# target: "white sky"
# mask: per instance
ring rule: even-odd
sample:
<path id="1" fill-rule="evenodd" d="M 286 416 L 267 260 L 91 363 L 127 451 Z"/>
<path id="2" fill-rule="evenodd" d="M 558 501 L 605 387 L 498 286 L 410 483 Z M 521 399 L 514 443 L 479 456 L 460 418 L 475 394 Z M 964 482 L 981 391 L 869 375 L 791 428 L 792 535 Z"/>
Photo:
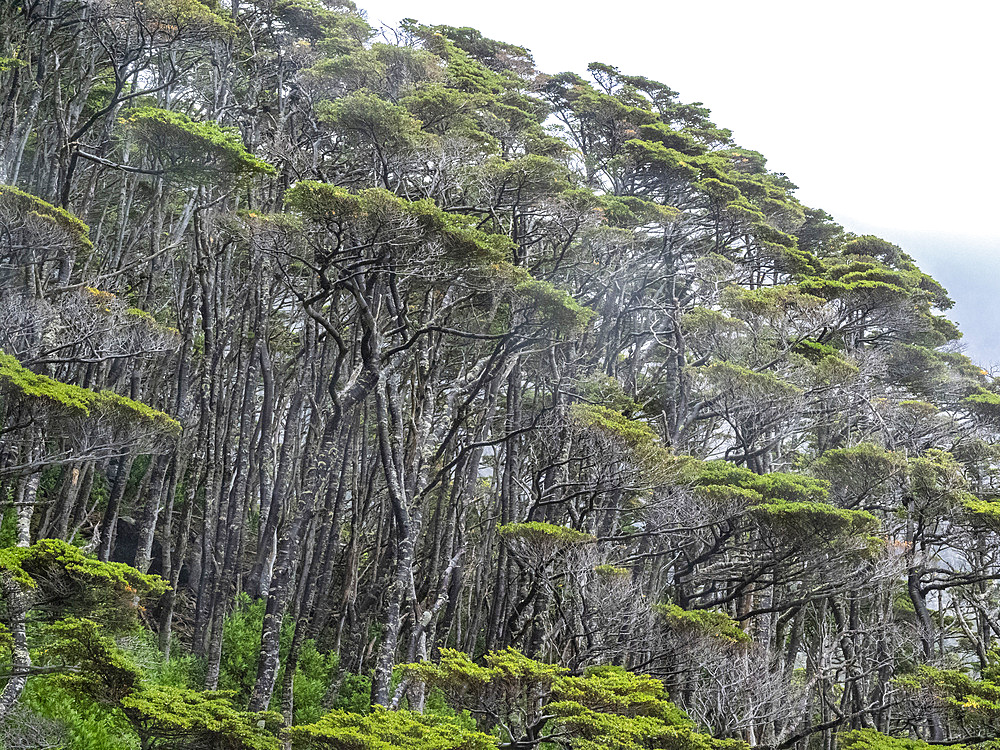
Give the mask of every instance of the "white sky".
<path id="1" fill-rule="evenodd" d="M 771 169 L 788 173 L 804 203 L 827 210 L 850 230 L 877 232 L 907 249 L 947 286 L 959 303 L 954 313 L 967 332 L 970 354 L 982 360 L 1000 360 L 1000 344 L 993 344 L 992 331 L 1000 315 L 1000 265 L 1000 229 L 996 216 L 1000 201 L 1000 180 L 995 175 L 1000 148 L 989 145 L 1000 128 L 1000 101 L 995 80 L 1000 70 L 1000 3 L 987 0 L 954 0 L 949 4 L 919 0 L 712 0 L 665 0 L 632 3 L 529 0 L 357 0 L 374 26 L 411 16 L 424 23 L 475 27 L 487 36 L 528 47 L 541 71 L 585 73 L 586 64 L 597 60 L 668 84 L 685 102 L 700 101 L 711 109 L 716 124 L 732 129 L 738 144 L 764 153 Z M 992 307 L 972 309 L 972 296 L 962 297 L 966 282 L 983 283 L 983 274 L 998 284 L 987 295 Z M 967 274 L 978 269 L 979 278 L 970 281 Z"/>

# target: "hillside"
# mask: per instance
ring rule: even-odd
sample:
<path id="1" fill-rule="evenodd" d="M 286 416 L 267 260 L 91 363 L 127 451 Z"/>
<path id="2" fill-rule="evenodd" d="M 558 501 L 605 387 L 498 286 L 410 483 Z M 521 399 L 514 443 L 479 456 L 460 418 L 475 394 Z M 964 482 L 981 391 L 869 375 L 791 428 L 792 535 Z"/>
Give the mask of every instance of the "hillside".
<path id="1" fill-rule="evenodd" d="M 529 51 L 469 29 L 417 23 L 378 33 L 348 0 L 142 0 L 12 0 L 0 4 L 0 615 L 0 742 L 4 748 L 450 750 L 928 750 L 932 745 L 981 746 L 1000 740 L 1000 495 L 992 482 L 999 464 L 1000 384 L 962 353 L 947 291 L 895 243 L 847 231 L 822 209 L 801 204 L 792 181 L 667 85 L 600 62 L 581 72 L 539 72 Z"/>

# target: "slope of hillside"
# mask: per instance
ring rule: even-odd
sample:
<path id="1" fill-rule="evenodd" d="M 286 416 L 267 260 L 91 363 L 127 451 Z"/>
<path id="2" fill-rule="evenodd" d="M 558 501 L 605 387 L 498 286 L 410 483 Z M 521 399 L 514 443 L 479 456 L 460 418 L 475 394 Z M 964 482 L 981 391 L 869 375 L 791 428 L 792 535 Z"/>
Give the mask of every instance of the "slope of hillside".
<path id="1" fill-rule="evenodd" d="M 0 738 L 7 747 L 223 748 L 692 750 L 908 748 L 993 742 L 997 735 L 998 502 L 994 483 L 1000 390 L 988 373 L 960 352 L 947 291 L 900 246 L 874 235 L 854 235 L 796 197 L 796 185 L 667 85 L 604 63 L 579 72 L 539 72 L 528 50 L 465 29 L 408 22 L 380 36 L 350 2 L 153 0 L 19 0 L 0 5 L 0 481 L 0 583 L 4 660 Z"/>

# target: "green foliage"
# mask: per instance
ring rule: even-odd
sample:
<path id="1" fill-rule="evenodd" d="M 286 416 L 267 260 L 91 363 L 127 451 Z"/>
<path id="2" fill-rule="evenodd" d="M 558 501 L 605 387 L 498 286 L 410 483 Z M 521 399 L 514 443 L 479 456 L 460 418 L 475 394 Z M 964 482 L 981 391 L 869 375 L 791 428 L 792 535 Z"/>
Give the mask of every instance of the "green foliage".
<path id="1" fill-rule="evenodd" d="M 365 216 L 369 201 L 373 203 L 375 196 L 379 196 L 383 202 L 395 199 L 397 206 L 403 207 L 404 202 L 387 192 L 374 189 L 360 193 L 353 193 L 347 189 L 326 183 L 309 180 L 303 180 L 298 182 L 285 193 L 285 204 L 314 220 L 328 220 L 340 222 Z"/>
<path id="2" fill-rule="evenodd" d="M 825 356 L 817 363 L 815 371 L 815 380 L 818 384 L 826 386 L 835 385 L 842 385 L 854 381 L 860 373 L 859 367 L 846 359 L 839 354 Z"/>
<path id="3" fill-rule="evenodd" d="M 726 507 L 739 513 L 751 506 L 761 503 L 764 499 L 762 495 L 755 490 L 744 487 L 729 485 L 720 485 L 711 484 L 695 487 L 695 496 L 707 506 L 718 512 L 725 512 Z"/>
<path id="4" fill-rule="evenodd" d="M 102 632 L 102 627 L 92 620 L 66 617 L 50 626 L 46 635 L 52 644 L 44 652 L 47 661 L 74 666 L 74 672 L 51 678 L 83 700 L 92 702 L 124 716 L 143 748 L 158 747 L 180 750 L 278 750 L 278 739 L 266 726 L 281 719 L 274 714 L 242 712 L 234 707 L 231 693 L 193 690 L 177 686 L 146 684 L 141 671 L 113 640 Z"/>
<path id="5" fill-rule="evenodd" d="M 852 255 L 871 256 L 888 265 L 895 265 L 901 258 L 905 257 L 899 247 L 874 235 L 857 236 L 843 245 L 843 251 L 844 255 Z"/>
<path id="6" fill-rule="evenodd" d="M 961 504 L 963 509 L 973 523 L 979 527 L 984 528 L 1000 533 L 1000 499 L 992 497 L 986 498 L 979 498 L 969 495 L 962 498 Z"/>
<path id="7" fill-rule="evenodd" d="M 334 652 L 324 653 L 318 650 L 314 640 L 310 639 L 305 641 L 300 650 L 293 686 L 294 700 L 294 724 L 308 724 L 318 721 L 324 712 L 323 701 L 328 687 L 336 677 L 339 661 L 338 654 Z M 365 702 L 370 694 L 369 689 Z"/>
<path id="8" fill-rule="evenodd" d="M 783 472 L 773 472 L 761 475 L 756 474 L 749 470 L 723 461 L 707 461 L 699 464 L 696 482 L 701 487 L 721 486 L 738 488 L 753 491 L 757 496 L 773 500 L 782 500 L 790 502 L 822 502 L 828 498 L 829 485 L 823 480 L 803 475 Z"/>
<path id="9" fill-rule="evenodd" d="M 592 535 L 566 527 L 543 522 L 532 521 L 532 522 L 506 524 L 498 527 L 498 533 L 504 538 L 521 540 L 530 544 L 554 544 L 560 546 L 569 546 L 590 543 L 596 540 Z"/>
<path id="10" fill-rule="evenodd" d="M 930 400 L 939 401 L 951 391 L 958 391 L 957 396 L 977 395 L 985 380 L 985 372 L 970 362 L 966 356 L 956 352 L 946 352 L 918 344 L 898 343 L 890 348 L 888 362 L 890 378 L 905 385 L 914 393 Z M 973 403 L 964 405 L 982 409 L 981 415 L 989 418 L 989 403 Z"/>
<path id="11" fill-rule="evenodd" d="M 0 517 L 0 558 L 1 560 L 5 549 L 14 547 L 17 543 L 18 538 L 17 533 L 17 518 L 16 509 L 11 502 L 10 504 L 5 506 Z M 9 488 L 5 494 L 4 500 L 8 502 L 13 498 L 13 492 Z"/>
<path id="12" fill-rule="evenodd" d="M 31 679 L 21 699 L 21 705 L 33 714 L 51 720 L 55 726 L 54 737 L 66 743 L 61 745 L 53 743 L 55 748 L 78 750 L 140 750 L 139 740 L 128 721 L 120 711 L 109 711 L 108 707 L 81 695 L 70 687 L 51 679 Z"/>
<path id="13" fill-rule="evenodd" d="M 609 564 L 601 564 L 594 567 L 594 572 L 602 578 L 609 579 L 624 579 L 629 578 L 632 574 L 631 570 L 625 567 L 621 567 Z"/>
<path id="14" fill-rule="evenodd" d="M 684 713 L 668 700 L 666 690 L 662 682 L 647 675 L 638 675 L 619 666 L 603 665 L 588 668 L 583 676 L 562 676 L 553 684 L 552 697 L 555 702 L 573 701 L 591 710 L 627 716 L 646 716 L 655 717 L 675 725 L 693 727 L 693 723 Z"/>
<path id="15" fill-rule="evenodd" d="M 353 92 L 335 101 L 322 111 L 322 119 L 331 126 L 354 136 L 357 141 L 378 147 L 380 153 L 401 153 L 417 145 L 423 136 L 420 122 L 404 107 L 386 100 L 368 91 L 361 90 Z"/>
<path id="16" fill-rule="evenodd" d="M 618 380 L 600 373 L 593 373 L 579 383 L 578 388 L 581 395 L 588 403 L 595 404 L 620 413 L 624 416 L 634 414 L 642 410 L 642 406 L 627 394 Z"/>
<path id="17" fill-rule="evenodd" d="M 957 325 L 943 315 L 932 315 L 928 318 L 932 331 L 936 336 L 925 341 L 925 345 L 942 345 L 948 342 L 960 339 L 963 335 Z"/>
<path id="18" fill-rule="evenodd" d="M 738 403 L 751 399 L 759 399 L 779 403 L 792 400 L 801 394 L 801 388 L 783 379 L 772 371 L 759 372 L 730 362 L 717 362 L 697 369 L 707 382 L 711 397 L 722 398 Z"/>
<path id="19" fill-rule="evenodd" d="M 964 476 L 961 464 L 948 452 L 933 448 L 927 450 L 922 455 L 909 459 L 909 490 L 918 505 L 918 512 L 936 512 L 962 502 L 968 497 L 968 483 Z"/>
<path id="20" fill-rule="evenodd" d="M 658 441 L 656 434 L 648 424 L 641 421 L 630 419 L 620 412 L 608 407 L 583 403 L 576 403 L 571 406 L 571 415 L 573 419 L 586 427 L 606 433 L 620 439 L 631 448 L 636 450 L 650 447 Z"/>
<path id="21" fill-rule="evenodd" d="M 179 422 L 161 411 L 108 390 L 96 391 L 65 383 L 32 372 L 23 367 L 14 357 L 0 353 L 0 388 L 17 398 L 29 399 L 50 408 L 73 415 L 80 415 L 147 426 L 166 435 L 175 436 L 180 432 L 181 427 Z"/>
<path id="22" fill-rule="evenodd" d="M 890 496 L 894 488 L 889 483 L 894 482 L 900 487 L 907 474 L 908 468 L 905 456 L 872 443 L 863 443 L 852 447 L 827 450 L 812 466 L 810 471 L 817 477 L 830 483 L 835 494 L 852 503 Z"/>
<path id="23" fill-rule="evenodd" d="M 810 278 L 799 283 L 799 289 L 804 293 L 828 300 L 842 299 L 857 307 L 884 305 L 900 302 L 908 298 L 909 294 L 907 290 L 897 285 L 867 278 L 848 282 L 830 279 Z"/>
<path id="24" fill-rule="evenodd" d="M 233 695 L 237 704 L 247 704 L 252 692 L 260 650 L 261 632 L 266 603 L 265 598 L 253 599 L 243 591 L 236 598 L 234 610 L 224 619 L 219 682 L 220 689 Z M 295 723 L 310 723 L 318 720 L 323 712 L 322 704 L 329 684 L 335 679 L 338 666 L 337 653 L 324 653 L 318 650 L 314 640 L 308 639 L 301 645 L 293 684 Z M 358 711 L 367 709 L 371 687 L 366 677 L 347 675 L 338 697 L 337 707 Z M 286 617 L 281 632 L 281 666 L 279 672 L 279 683 L 284 670 L 285 660 L 294 633 L 295 621 Z M 274 710 L 278 709 L 279 695 L 271 703 Z"/>
<path id="25" fill-rule="evenodd" d="M 813 502 L 795 502 L 783 500 L 778 500 L 769 503 L 753 506 L 749 510 L 753 517 L 762 525 L 773 530 L 799 538 L 821 540 L 838 536 L 861 537 L 879 528 L 879 522 L 876 517 L 865 511 L 841 509 L 827 503 Z"/>
<path id="26" fill-rule="evenodd" d="M 473 141 L 480 143 L 484 151 L 491 152 L 495 150 L 496 142 L 493 137 L 481 129 L 480 120 L 482 110 L 489 104 L 489 97 L 464 92 L 435 83 L 428 83 L 403 99 L 400 103 L 420 122 L 423 131 L 437 135 L 447 133 L 453 136 L 459 134 Z"/>
<path id="27" fill-rule="evenodd" d="M 498 745 L 490 736 L 471 730 L 452 720 L 431 714 L 420 714 L 407 711 L 391 711 L 376 705 L 369 714 L 351 713 L 339 710 L 331 711 L 314 723 L 292 727 L 284 731 L 292 742 L 292 747 L 297 749 L 368 750 L 491 750 Z"/>
<path id="28" fill-rule="evenodd" d="M 146 32 L 169 38 L 179 33 L 186 37 L 209 37 L 224 38 L 232 36 L 235 31 L 234 23 L 221 12 L 217 3 L 200 0 L 144 0 L 141 6 L 141 16 Z"/>
<path id="29" fill-rule="evenodd" d="M 169 584 L 159 576 L 144 574 L 123 563 L 101 562 L 86 555 L 78 548 L 57 539 L 43 539 L 28 547 L 0 549 L 0 569 L 7 571 L 24 585 L 35 591 L 36 606 L 48 612 L 51 619 L 69 616 L 98 616 L 107 624 L 125 627 L 134 622 L 135 612 L 134 602 L 160 597 L 167 589 Z"/>
<path id="30" fill-rule="evenodd" d="M 637 750 L 641 748 L 678 748 L 685 750 L 731 747 L 735 750 L 746 747 L 743 743 L 718 741 L 697 732 L 692 721 L 668 700 L 663 684 L 658 680 L 614 666 L 590 667 L 583 676 L 568 676 L 565 669 L 532 660 L 511 649 L 485 655 L 483 666 L 476 665 L 463 653 L 442 649 L 441 665 L 420 664 L 407 667 L 424 682 L 444 689 L 457 704 L 498 717 L 510 731 L 509 741 L 517 741 L 519 731 L 529 732 L 534 721 L 543 721 L 542 716 L 552 717 L 547 731 L 562 738 L 570 748 Z"/>
<path id="31" fill-rule="evenodd" d="M 223 625 L 222 646 L 219 685 L 223 690 L 231 691 L 241 704 L 249 701 L 256 672 L 257 661 L 260 650 L 261 631 L 266 601 L 261 598 L 255 600 L 242 591 L 236 598 L 233 610 L 226 618 Z M 284 626 L 282 636 L 286 646 L 290 634 L 289 625 Z"/>
<path id="32" fill-rule="evenodd" d="M 1000 424 L 1000 395 L 982 388 L 978 388 L 975 393 L 966 397 L 962 400 L 962 404 L 978 417 L 992 424 Z"/>
<path id="33" fill-rule="evenodd" d="M 203 748 L 207 750 L 277 750 L 280 746 L 274 734 L 258 723 L 274 725 L 281 718 L 273 714 L 257 714 L 240 711 L 233 706 L 230 693 L 193 690 L 161 685 L 151 685 L 135 691 L 119 700 L 123 711 L 147 747 L 154 742 L 161 746 L 181 748 Z"/>
<path id="34" fill-rule="evenodd" d="M 246 151 L 240 132 L 235 128 L 221 127 L 211 122 L 198 122 L 179 112 L 149 107 L 141 107 L 124 112 L 121 121 L 129 136 L 146 146 L 157 158 L 166 174 L 175 178 L 203 183 L 217 181 L 221 178 L 247 178 L 259 175 L 275 175 L 276 168 Z"/>
<path id="35" fill-rule="evenodd" d="M 729 316 L 724 312 L 703 307 L 694 307 L 683 315 L 682 322 L 685 331 L 689 332 L 695 341 L 704 343 L 700 345 L 707 349 L 712 348 L 720 341 L 730 341 L 742 336 L 746 331 L 746 324 L 741 319 Z"/>
<path id="36" fill-rule="evenodd" d="M 663 224 L 676 222 L 680 216 L 680 211 L 670 206 L 666 206 L 633 196 L 601 196 L 600 209 L 603 217 L 607 224 L 613 227 L 632 228 L 654 224 Z"/>
<path id="37" fill-rule="evenodd" d="M 529 143 L 536 147 L 548 143 L 541 128 L 546 112 L 537 100 L 526 93 L 527 80 L 534 72 L 533 62 L 527 51 L 514 45 L 487 39 L 474 29 L 445 26 L 425 26 L 405 19 L 401 25 L 404 30 L 422 40 L 425 47 L 440 57 L 444 62 L 449 86 L 469 94 L 488 95 L 489 103 L 485 108 L 494 118 L 488 129 L 501 138 L 510 138 L 511 131 L 523 133 Z"/>
<path id="38" fill-rule="evenodd" d="M 788 285 L 780 285 L 751 290 L 738 287 L 730 287 L 723 293 L 723 302 L 737 317 L 746 318 L 754 317 L 769 319 L 778 319 L 788 316 L 800 315 L 813 310 L 824 304 L 824 299 L 803 292 L 799 287 Z"/>
<path id="39" fill-rule="evenodd" d="M 939 746 L 920 740 L 905 738 L 899 738 L 884 734 L 872 729 L 861 729 L 841 733 L 837 736 L 838 746 L 842 750 L 929 750 Z M 968 746 L 957 744 L 948 746 L 964 750 Z"/>
<path id="40" fill-rule="evenodd" d="M 842 509 L 827 502 L 830 484 L 823 479 L 784 472 L 775 472 L 759 475 L 743 468 L 719 461 L 703 462 L 696 480 L 701 495 L 706 498 L 730 502 L 737 500 L 745 504 L 749 516 L 762 526 L 793 538 L 807 539 L 814 535 L 822 539 L 856 536 L 864 537 L 879 526 L 877 519 L 868 512 Z"/>
<path id="41" fill-rule="evenodd" d="M 371 676 L 347 673 L 343 675 L 336 697 L 330 707 L 334 709 L 345 711 L 349 713 L 367 713 L 371 707 Z"/>
<path id="42" fill-rule="evenodd" d="M 5 512 L 0 535 L 13 544 L 19 526 L 109 539 L 101 515 L 122 517 L 113 553 L 128 557 L 137 531 L 157 531 L 172 573 L 230 567 L 237 588 L 255 586 L 268 498 L 279 524 L 317 542 L 315 554 L 277 556 L 275 572 L 289 585 L 276 653 L 285 671 L 296 616 L 376 677 L 342 673 L 337 655 L 305 641 L 293 676 L 295 712 L 286 738 L 271 730 L 278 717 L 241 711 L 254 691 L 266 605 L 223 585 L 210 613 L 192 602 L 197 576 L 182 575 L 174 612 L 173 659 L 164 662 L 135 617 L 167 584 L 121 565 L 99 563 L 71 545 L 45 540 L 24 550 L 0 547 L 0 570 L 8 590 L 27 599 L 33 673 L 25 700 L 49 716 L 66 715 L 70 747 L 215 748 L 462 748 L 743 750 L 698 731 L 702 724 L 765 744 L 830 744 L 830 718 L 905 727 L 886 674 L 916 667 L 921 648 L 948 666 L 986 659 L 964 617 L 988 640 L 998 592 L 989 533 L 1000 532 L 1000 501 L 993 492 L 1000 455 L 987 444 L 1000 422 L 999 389 L 965 357 L 942 346 L 961 334 L 942 314 L 952 301 L 899 247 L 873 236 L 855 236 L 797 200 L 793 183 L 664 84 L 596 62 L 582 75 L 540 75 L 528 50 L 464 28 L 403 22 L 397 34 L 377 35 L 350 0 L 280 0 L 223 7 L 215 0 L 109 1 L 47 14 L 29 4 L 0 22 L 0 77 L 13 83 L 4 111 L 23 114 L 3 155 L 14 173 L 95 221 L 95 253 L 83 221 L 17 188 L 0 186 L 0 225 L 17 355 L 49 378 L 1 354 Z M 960 672 L 919 672 L 913 690 L 950 722 L 943 736 L 1000 711 L 994 672 L 975 682 Z M 181 425 L 166 414 L 101 386 L 174 400 L 201 431 L 174 456 L 148 456 L 146 434 L 177 436 Z M 369 706 L 372 681 L 404 674 L 428 687 L 426 716 Z M 220 692 L 199 692 L 204 649 L 205 623 L 222 625 Z M 848 750 L 916 750 L 913 743 L 869 732 L 843 735 Z M 669 678 L 697 723 L 671 702 L 660 680 L 591 662 L 644 663 Z M 385 662 L 446 643 L 466 645 L 431 662 L 386 671 Z M 117 477 L 102 443 L 114 429 L 132 472 Z M 401 476 L 413 516 L 385 497 L 390 475 Z M 443 565 L 460 546 L 482 575 Z M 489 642 L 523 644 L 538 660 L 512 649 L 474 656 Z M 20 467 L 38 455 L 51 464 L 25 483 Z M 0 630 L 0 652 L 15 652 L 17 630 Z M 167 501 L 156 529 L 143 528 L 158 501 Z M 171 318 L 176 352 L 157 346 Z M 85 287 L 95 277 L 123 296 Z"/>
<path id="43" fill-rule="evenodd" d="M 0 184 L 0 216 L 9 216 L 8 223 L 14 217 L 21 219 L 28 217 L 51 224 L 63 232 L 82 249 L 88 250 L 93 247 L 89 235 L 89 227 L 77 217 L 65 210 L 57 207 L 31 194 L 12 186 Z"/>
<path id="44" fill-rule="evenodd" d="M 302 180 L 286 192 L 285 201 L 288 206 L 314 221 L 334 225 L 365 221 L 374 224 L 404 220 L 417 221 L 420 232 L 406 235 L 400 245 L 415 245 L 432 238 L 441 240 L 444 245 L 446 257 L 452 261 L 487 266 L 504 264 L 509 256 L 511 244 L 509 238 L 480 231 L 469 218 L 443 211 L 429 201 L 407 201 L 381 188 L 371 188 L 356 192 L 326 183 Z"/>
<path id="45" fill-rule="evenodd" d="M 976 680 L 960 670 L 939 668 L 921 664 L 914 673 L 896 678 L 895 682 L 900 688 L 913 693 L 920 693 L 931 698 L 965 724 L 975 724 L 993 726 L 996 721 L 1000 720 L 1000 683 L 988 679 Z"/>
<path id="46" fill-rule="evenodd" d="M 513 649 L 486 654 L 483 666 L 474 664 L 465 653 L 443 649 L 439 665 L 424 663 L 407 666 L 410 673 L 427 684 L 442 689 L 456 705 L 468 707 L 475 714 L 495 717 L 502 720 L 507 741 L 517 743 L 521 732 L 530 733 L 538 729 L 534 722 L 546 724 L 546 730 L 570 747 L 584 750 L 666 748 L 685 750 L 707 750 L 711 748 L 730 748 L 740 750 L 746 747 L 742 742 L 719 741 L 697 732 L 693 722 L 669 700 L 662 682 L 648 676 L 635 674 L 616 666 L 591 667 L 583 676 L 569 676 L 563 668 L 529 659 Z"/>
<path id="47" fill-rule="evenodd" d="M 534 278 L 522 267 L 508 266 L 499 270 L 498 277 L 511 283 L 513 294 L 524 303 L 525 308 L 533 317 L 538 316 L 545 324 L 553 326 L 558 332 L 569 333 L 583 329 L 595 315 L 594 311 L 582 305 L 570 293 L 556 287 L 550 282 Z"/>
<path id="48" fill-rule="evenodd" d="M 457 48 L 468 54 L 469 58 L 485 68 L 500 74 L 507 72 L 518 74 L 530 74 L 533 70 L 533 60 L 529 51 L 523 47 L 485 37 L 476 29 L 468 27 L 455 27 L 444 25 L 437 25 L 430 28 L 434 35 L 446 38 Z"/>
<path id="49" fill-rule="evenodd" d="M 484 665 L 477 665 L 463 652 L 452 649 L 441 649 L 440 664 L 435 664 L 428 662 L 406 665 L 405 670 L 430 687 L 439 688 L 457 704 L 466 696 L 483 699 L 489 691 L 494 698 L 497 693 L 509 710 L 530 702 L 537 692 L 549 690 L 557 678 L 569 671 L 559 665 L 543 663 L 529 658 L 511 647 L 501 651 L 490 652 L 483 657 Z"/>
<path id="50" fill-rule="evenodd" d="M 186 688 L 195 687 L 203 682 L 204 678 L 203 662 L 184 648 L 182 644 L 175 639 L 171 646 L 169 658 L 165 658 L 160 650 L 156 634 L 144 629 L 139 629 L 124 640 L 119 641 L 119 646 L 126 654 L 141 670 L 145 683 Z"/>
<path id="51" fill-rule="evenodd" d="M 55 642 L 46 652 L 46 658 L 58 663 L 73 665 L 78 672 L 59 676 L 58 680 L 71 689 L 103 705 L 116 706 L 125 698 L 140 689 L 141 679 L 140 671 L 126 656 L 111 638 L 102 634 L 100 626 L 92 620 L 70 617 L 61 620 L 50 626 L 48 635 Z"/>
<path id="52" fill-rule="evenodd" d="M 568 735 L 570 748 L 578 750 L 746 750 L 749 746 L 740 740 L 720 740 L 696 731 L 690 726 L 677 726 L 659 718 L 648 716 L 622 716 L 617 714 L 591 710 L 575 702 L 553 703 L 549 708 L 558 717 L 556 721 L 560 730 Z"/>
<path id="53" fill-rule="evenodd" d="M 300 38 L 322 42 L 325 50 L 342 53 L 360 46 L 357 40 L 371 35 L 371 30 L 365 22 L 347 7 L 332 9 L 315 0 L 280 0 L 273 5 L 274 15 L 283 22 L 292 34 Z"/>
<path id="54" fill-rule="evenodd" d="M 817 363 L 830 356 L 839 356 L 839 351 L 831 345 L 805 339 L 794 344 L 793 351 L 804 356 L 812 362 Z"/>
<path id="55" fill-rule="evenodd" d="M 682 633 L 689 633 L 717 638 L 724 642 L 738 644 L 750 642 L 750 637 L 733 618 L 724 612 L 713 610 L 686 610 L 673 603 L 655 606 L 655 611 L 670 630 Z"/>
<path id="56" fill-rule="evenodd" d="M 29 63 L 23 59 L 1 56 L 0 56 L 0 73 L 6 73 L 25 66 Z"/>
<path id="57" fill-rule="evenodd" d="M 485 655 L 483 659 L 490 674 L 490 682 L 495 686 L 499 686 L 508 691 L 516 691 L 538 686 L 545 687 L 551 685 L 557 677 L 565 674 L 568 670 L 561 665 L 544 663 L 528 658 L 514 648 L 508 648 L 501 651 L 494 651 Z M 462 658 L 464 654 L 454 653 L 455 658 Z"/>
<path id="58" fill-rule="evenodd" d="M 572 189 L 569 174 L 564 165 L 552 158 L 534 154 L 529 154 L 508 160 L 494 157 L 482 166 L 479 177 L 485 184 L 483 197 L 514 206 L 532 205 L 557 196 L 573 201 L 581 201 L 585 210 L 595 208 L 599 200 L 593 194 Z"/>

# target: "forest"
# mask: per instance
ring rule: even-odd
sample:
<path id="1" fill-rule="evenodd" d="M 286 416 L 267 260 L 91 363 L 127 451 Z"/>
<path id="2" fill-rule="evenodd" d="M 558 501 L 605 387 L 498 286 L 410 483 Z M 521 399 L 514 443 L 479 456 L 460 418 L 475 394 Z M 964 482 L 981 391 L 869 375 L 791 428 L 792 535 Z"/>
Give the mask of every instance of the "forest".
<path id="1" fill-rule="evenodd" d="M 667 85 L 602 62 L 578 72 L 541 73 L 528 50 L 469 29 L 406 21 L 377 29 L 346 0 L 0 0 L 0 748 L 10 750 L 922 750 L 996 747 L 1000 730 L 1000 382 L 963 354 L 947 291 L 896 244 L 848 231 L 823 210 L 802 205 L 792 181 Z"/>

